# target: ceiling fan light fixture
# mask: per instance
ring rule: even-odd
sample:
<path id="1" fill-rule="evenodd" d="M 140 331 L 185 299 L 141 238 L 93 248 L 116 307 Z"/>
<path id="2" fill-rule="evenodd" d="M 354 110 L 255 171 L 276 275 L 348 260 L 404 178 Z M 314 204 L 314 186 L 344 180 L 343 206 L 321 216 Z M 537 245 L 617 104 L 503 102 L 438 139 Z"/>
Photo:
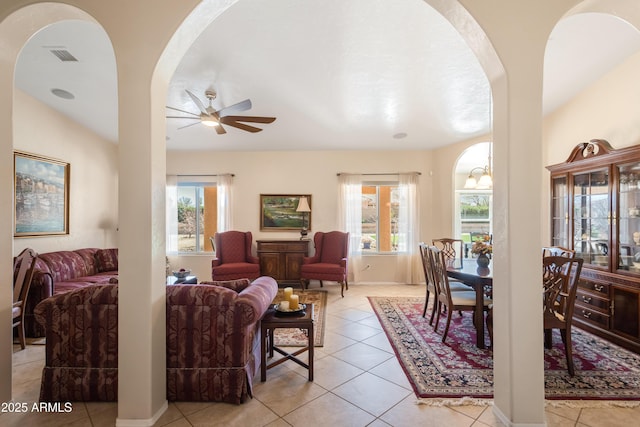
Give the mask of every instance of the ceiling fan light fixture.
<path id="1" fill-rule="evenodd" d="M 210 116 L 203 116 L 205 115 L 201 116 L 201 123 L 209 127 L 214 127 L 219 125 L 219 123 L 214 117 Z"/>

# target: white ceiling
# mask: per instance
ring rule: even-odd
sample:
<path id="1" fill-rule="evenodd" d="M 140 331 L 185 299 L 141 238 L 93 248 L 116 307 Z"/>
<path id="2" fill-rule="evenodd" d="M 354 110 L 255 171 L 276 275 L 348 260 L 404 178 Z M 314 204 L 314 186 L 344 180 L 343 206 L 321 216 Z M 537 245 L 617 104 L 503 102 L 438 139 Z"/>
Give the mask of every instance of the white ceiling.
<path id="1" fill-rule="evenodd" d="M 432 149 L 490 132 L 489 84 L 476 59 L 452 26 L 421 0 L 376 1 L 368 0 L 311 0 L 303 2 L 296 0 L 240 0 L 203 32 L 184 57 L 169 86 L 167 105 L 198 113 L 198 109 L 185 92 L 186 88 L 205 100 L 204 90 L 215 89 L 219 94 L 213 105 L 217 110 L 249 98 L 254 106 L 245 115 L 277 117 L 273 124 L 257 125 L 265 130 L 254 134 L 226 126 L 226 135 L 217 135 L 213 129 L 200 125 L 177 129 L 193 121 L 167 118 L 167 148 L 174 150 L 379 150 Z M 16 69 L 16 86 L 115 143 L 117 137 L 117 100 L 115 58 L 105 33 L 93 23 L 66 21 L 47 27 L 35 35 L 22 50 Z M 563 19 L 551 35 L 545 58 L 544 113 L 548 114 L 640 48 L 640 33 L 626 22 L 606 14 L 582 14 Z M 68 50 L 79 62 L 62 62 L 50 52 L 54 47 Z M 51 93 L 52 88 L 65 89 L 76 96 L 73 100 L 60 99 Z M 403 132 L 406 138 L 393 138 Z"/>

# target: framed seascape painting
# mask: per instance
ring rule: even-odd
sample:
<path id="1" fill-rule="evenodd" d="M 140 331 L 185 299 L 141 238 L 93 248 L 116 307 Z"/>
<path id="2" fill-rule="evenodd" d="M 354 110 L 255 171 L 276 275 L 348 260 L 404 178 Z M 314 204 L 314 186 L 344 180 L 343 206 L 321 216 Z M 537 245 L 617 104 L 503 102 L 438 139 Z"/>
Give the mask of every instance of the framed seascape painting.
<path id="1" fill-rule="evenodd" d="M 59 160 L 17 151 L 14 154 L 14 170 L 15 224 L 14 237 L 23 237 L 68 234 L 69 210 L 69 184 L 70 164 Z"/>
<path id="2" fill-rule="evenodd" d="M 305 226 L 309 231 L 311 222 L 311 195 L 268 195 L 262 194 L 260 197 L 261 215 L 260 224 L 260 230 L 265 231 L 301 230 Z M 301 212 L 297 211 L 300 199 L 306 197 L 309 209 L 308 211 Z"/>

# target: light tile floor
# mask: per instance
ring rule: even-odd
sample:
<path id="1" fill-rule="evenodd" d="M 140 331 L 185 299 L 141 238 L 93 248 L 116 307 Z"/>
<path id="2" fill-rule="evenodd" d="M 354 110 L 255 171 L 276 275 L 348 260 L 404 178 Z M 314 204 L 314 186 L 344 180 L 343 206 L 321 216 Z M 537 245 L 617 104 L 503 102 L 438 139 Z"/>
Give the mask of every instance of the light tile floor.
<path id="1" fill-rule="evenodd" d="M 490 406 L 432 406 L 415 404 L 417 400 L 366 297 L 371 296 L 423 296 L 424 287 L 413 285 L 352 285 L 341 299 L 339 285 L 324 284 L 329 293 L 324 347 L 316 348 L 314 382 L 307 381 L 307 371 L 295 363 L 286 362 L 268 371 L 266 383 L 259 382 L 259 373 L 255 379 L 254 398 L 241 406 L 219 403 L 173 402 L 155 425 L 172 427 L 195 426 L 268 426 L 272 427 L 287 426 L 454 426 L 503 426 L 495 419 Z M 50 426 L 114 426 L 117 418 L 117 405 L 112 403 L 77 403 L 71 413 L 0 413 L 0 426 Z M 634 425 L 640 417 L 640 408 L 586 408 L 549 407 L 546 412 L 547 426 L 612 427 Z M 41 371 L 44 363 L 44 345 L 30 345 L 23 352 L 14 344 L 13 369 L 14 402 L 27 402 L 29 406 L 38 400 Z"/>

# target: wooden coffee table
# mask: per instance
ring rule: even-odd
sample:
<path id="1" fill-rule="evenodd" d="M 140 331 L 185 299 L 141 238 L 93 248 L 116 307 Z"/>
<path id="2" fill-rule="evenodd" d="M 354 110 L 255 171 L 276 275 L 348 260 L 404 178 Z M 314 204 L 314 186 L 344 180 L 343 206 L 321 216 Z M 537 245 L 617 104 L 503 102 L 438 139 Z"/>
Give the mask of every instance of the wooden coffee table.
<path id="1" fill-rule="evenodd" d="M 307 369 L 309 373 L 309 381 L 313 381 L 314 338 L 314 309 L 313 304 L 307 304 L 304 313 L 284 315 L 276 312 L 274 304 L 269 308 L 261 320 L 261 382 L 266 381 L 266 371 L 288 360 L 291 360 Z M 299 349 L 291 353 L 289 353 L 274 345 L 274 331 L 278 328 L 297 328 L 306 330 L 307 340 L 307 346 Z M 274 356 L 274 350 L 284 356 L 284 357 L 267 365 L 267 352 L 270 359 Z M 308 350 L 308 364 L 295 357 Z"/>

